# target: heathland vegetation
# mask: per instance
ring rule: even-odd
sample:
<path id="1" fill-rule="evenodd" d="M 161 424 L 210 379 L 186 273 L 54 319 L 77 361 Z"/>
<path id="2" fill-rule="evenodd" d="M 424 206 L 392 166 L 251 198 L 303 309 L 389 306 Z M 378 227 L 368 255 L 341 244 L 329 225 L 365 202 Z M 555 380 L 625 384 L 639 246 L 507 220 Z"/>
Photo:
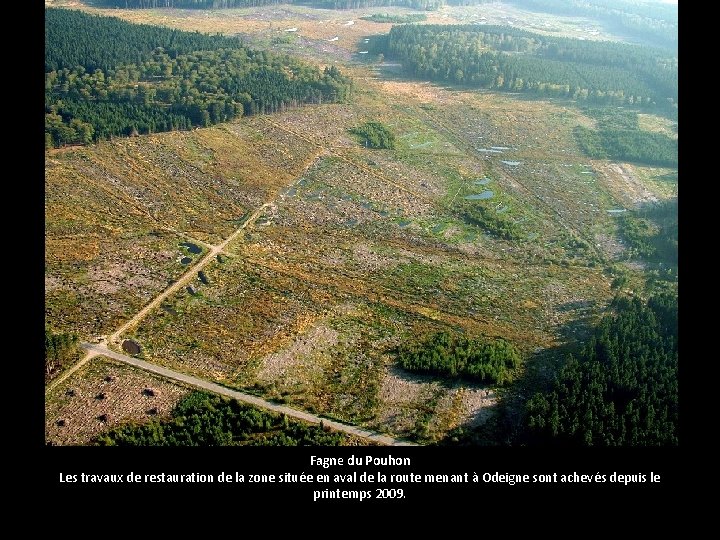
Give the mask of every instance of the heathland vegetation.
<path id="1" fill-rule="evenodd" d="M 181 247 L 188 241 L 218 245 L 239 227 L 243 229 L 186 289 L 178 290 L 121 337 L 140 342 L 147 359 L 302 410 L 423 443 L 438 441 L 460 428 L 485 444 L 614 445 L 677 445 L 677 58 L 672 50 L 561 37 L 577 21 L 539 22 L 503 27 L 467 23 L 482 10 L 461 19 L 453 8 L 442 12 L 460 25 L 406 25 L 440 16 L 371 7 L 397 5 L 426 9 L 476 0 L 320 0 L 289 8 L 251 9 L 276 0 L 119 0 L 104 3 L 122 8 L 251 8 L 218 13 L 186 12 L 101 10 L 96 2 L 81 9 L 177 26 L 175 30 L 72 11 L 48 9 L 46 31 L 46 147 L 112 141 L 64 151 L 49 150 L 46 163 L 46 318 L 46 345 L 46 372 L 52 377 L 80 356 L 74 332 L 84 341 L 110 334 L 200 259 Z M 81 421 L 64 413 L 89 396 L 85 441 L 103 445 L 356 445 L 356 439 L 197 391 L 175 405 L 187 389 L 145 397 L 143 380 L 133 386 L 137 407 L 129 414 L 113 380 L 95 375 L 91 393 L 79 381 L 91 371 L 78 370 L 49 398 L 63 414 L 49 417 L 48 439 Z M 309 6 L 369 8 L 362 12 L 329 14 L 333 24 L 316 24 Z M 390 63 L 362 63 L 356 47 L 386 56 Z M 601 3 L 621 9 L 624 0 L 566 2 L 573 10 Z M 318 62 L 318 67 L 268 51 L 284 50 Z M 587 34 L 595 27 L 612 36 L 614 29 L 595 23 L 569 32 Z M 397 24 L 386 37 L 372 35 L 385 23 Z M 114 420 L 98 435 L 98 415 Z M 492 6 L 501 13 L 522 14 L 515 8 Z M 180 29 L 224 31 L 213 36 Z M 398 61 L 412 78 L 397 77 Z M 132 378 L 117 369 L 107 377 Z"/>
<path id="2" fill-rule="evenodd" d="M 641 258 L 653 262 L 661 263 L 670 267 L 677 265 L 678 257 L 678 215 L 677 198 L 620 217 L 620 232 L 628 247 L 628 256 Z"/>
<path id="3" fill-rule="evenodd" d="M 636 36 L 669 48 L 677 47 L 678 19 L 678 11 L 676 6 L 655 2 L 638 2 L 631 0 L 511 0 L 512 3 L 521 7 L 543 12 L 563 15 L 589 17 L 602 21 L 612 28 L 616 28 L 621 32 Z"/>

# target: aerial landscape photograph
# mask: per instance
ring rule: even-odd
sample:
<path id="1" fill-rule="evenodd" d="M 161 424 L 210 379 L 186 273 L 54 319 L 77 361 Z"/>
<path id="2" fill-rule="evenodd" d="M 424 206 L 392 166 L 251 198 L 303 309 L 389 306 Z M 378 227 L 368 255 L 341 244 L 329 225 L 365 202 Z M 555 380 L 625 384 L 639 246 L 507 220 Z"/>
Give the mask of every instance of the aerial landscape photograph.
<path id="1" fill-rule="evenodd" d="M 678 2 L 666 0 L 45 0 L 44 287 L 45 367 L 45 446 L 211 446 L 678 447 Z"/>

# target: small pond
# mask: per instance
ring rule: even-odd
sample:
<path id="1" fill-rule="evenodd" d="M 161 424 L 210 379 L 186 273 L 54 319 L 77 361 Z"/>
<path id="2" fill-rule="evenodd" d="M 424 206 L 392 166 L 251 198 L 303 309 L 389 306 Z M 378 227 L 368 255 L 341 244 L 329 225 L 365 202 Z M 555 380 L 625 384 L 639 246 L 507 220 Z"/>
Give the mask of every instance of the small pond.
<path id="1" fill-rule="evenodd" d="M 198 254 L 202 252 L 202 249 L 197 245 L 193 243 L 187 242 L 183 242 L 179 244 L 181 247 L 185 247 L 190 253 L 194 254 Z"/>
<path id="2" fill-rule="evenodd" d="M 493 191 L 487 190 L 478 194 L 474 194 L 470 195 L 464 197 L 464 199 L 469 200 L 483 200 L 492 198 L 494 195 Z"/>
<path id="3" fill-rule="evenodd" d="M 129 354 L 133 355 L 137 355 L 141 352 L 141 348 L 139 344 L 132 340 L 128 339 L 123 341 L 122 345 L 122 349 Z"/>

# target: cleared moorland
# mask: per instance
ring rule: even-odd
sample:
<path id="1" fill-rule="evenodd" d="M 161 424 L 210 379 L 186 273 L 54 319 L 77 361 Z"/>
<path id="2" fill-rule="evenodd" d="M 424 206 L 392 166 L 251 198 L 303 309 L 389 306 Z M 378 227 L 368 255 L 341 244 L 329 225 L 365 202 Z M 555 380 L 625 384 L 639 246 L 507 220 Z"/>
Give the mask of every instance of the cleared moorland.
<path id="1" fill-rule="evenodd" d="M 216 12 L 106 10 L 129 20 L 255 36 L 250 42 L 339 65 L 354 80 L 354 96 L 349 103 L 312 105 L 193 130 L 115 139 L 84 147 L 49 150 L 46 155 L 46 320 L 56 329 L 76 333 L 86 342 L 111 335 L 201 258 L 244 224 L 243 230 L 197 276 L 118 337 L 139 343 L 142 359 L 317 414 L 419 442 L 441 441 L 459 427 L 479 427 L 493 417 L 501 398 L 525 391 L 523 385 L 501 391 L 488 384 L 409 373 L 397 367 L 395 349 L 403 342 L 442 331 L 507 340 L 523 355 L 523 371 L 542 377 L 555 360 L 554 352 L 587 336 L 589 326 L 603 315 L 623 276 L 626 290 L 646 286 L 643 262 L 629 258 L 620 230 L 619 214 L 677 196 L 677 170 L 586 157 L 577 143 L 576 128 L 596 129 L 597 120 L 567 102 L 455 88 L 402 78 L 388 65 L 356 62 L 366 35 L 389 31 L 390 24 L 360 20 L 378 9 L 338 12 L 286 6 Z M 95 360 L 48 396 L 47 439 L 62 445 L 86 442 L 103 427 L 93 395 L 111 376 L 127 382 L 129 395 L 146 383 L 133 369 Z M 395 135 L 395 149 L 366 149 L 351 130 L 378 118 Z M 70 417 L 74 404 L 65 394 L 70 383 L 92 406 L 84 417 L 58 427 L 56 419 Z M 652 114 L 640 116 L 642 130 L 676 135 L 676 123 Z M 143 418 L 145 401 L 128 400 L 127 413 L 108 412 L 113 421 Z M 167 414 L 183 392 L 170 384 L 157 414 Z M 456 11 L 428 14 L 428 23 Z M 61 430 L 72 425 L 84 426 L 64 435 Z M 381 12 L 412 13 L 398 7 Z M 288 44 L 275 39 L 293 35 Z"/>

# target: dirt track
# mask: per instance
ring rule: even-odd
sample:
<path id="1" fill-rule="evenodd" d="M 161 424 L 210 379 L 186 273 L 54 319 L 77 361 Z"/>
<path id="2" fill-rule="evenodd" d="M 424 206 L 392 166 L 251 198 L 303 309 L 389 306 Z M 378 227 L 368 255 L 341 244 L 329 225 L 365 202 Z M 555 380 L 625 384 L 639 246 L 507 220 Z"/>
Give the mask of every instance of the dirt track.
<path id="1" fill-rule="evenodd" d="M 156 297 L 110 336 L 109 342 L 113 344 L 118 344 L 120 336 L 129 329 L 136 325 L 151 311 L 157 307 L 169 296 L 184 286 L 192 279 L 196 276 L 198 271 L 202 270 L 210 261 L 223 251 L 227 244 L 236 238 L 249 224 L 253 223 L 262 212 L 272 204 L 270 203 L 264 203 L 245 219 L 238 229 L 234 232 L 219 245 L 211 247 L 210 251 L 196 264 L 188 269 L 180 278 Z"/>
<path id="2" fill-rule="evenodd" d="M 113 351 L 104 342 L 99 344 L 82 343 L 82 347 L 87 350 L 87 354 L 78 362 L 46 387 L 46 395 L 94 357 L 105 356 L 118 360 L 173 380 L 178 381 L 244 402 L 258 407 L 285 414 L 291 417 L 317 424 L 321 422 L 333 429 L 387 445 L 416 445 L 413 443 L 404 441 L 349 425 L 343 424 L 308 413 L 270 402 L 255 396 L 221 386 L 217 384 Z M 232 241 L 249 225 L 253 223 L 265 210 L 273 205 L 272 201 L 263 204 L 252 212 L 234 232 L 218 245 L 207 245 L 210 249 L 200 261 L 191 267 L 176 281 L 156 297 L 114 332 L 106 341 L 118 347 L 121 335 L 142 321 L 152 310 L 156 308 L 167 298 L 189 282 Z M 323 154 L 321 151 L 308 168 Z M 297 181 L 303 176 L 299 174 Z"/>
<path id="3" fill-rule="evenodd" d="M 315 424 L 322 424 L 336 430 L 386 445 L 403 446 L 415 446 L 414 443 L 397 439 L 353 426 L 340 423 L 282 405 L 275 404 L 255 396 L 227 388 L 211 382 L 167 368 L 109 350 L 105 345 L 83 343 L 82 346 L 93 356 L 105 356 L 162 376 L 177 381 L 215 393 L 233 398 L 241 402 L 272 411 Z"/>

